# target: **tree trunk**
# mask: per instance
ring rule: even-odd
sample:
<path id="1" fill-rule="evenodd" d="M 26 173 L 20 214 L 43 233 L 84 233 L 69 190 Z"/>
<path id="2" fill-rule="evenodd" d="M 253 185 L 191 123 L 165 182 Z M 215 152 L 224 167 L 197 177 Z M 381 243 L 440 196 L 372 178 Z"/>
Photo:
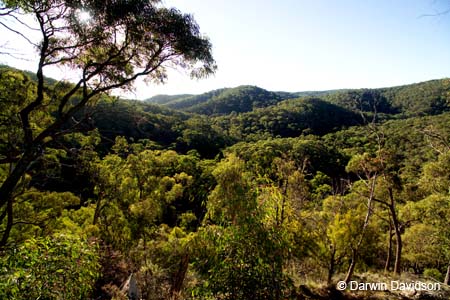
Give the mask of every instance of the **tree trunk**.
<path id="1" fill-rule="evenodd" d="M 386 259 L 384 271 L 387 272 L 390 270 L 391 259 L 392 251 L 392 236 L 393 238 L 392 231 L 392 225 L 390 222 L 389 227 L 388 242 L 388 246 L 387 257 Z"/>
<path id="2" fill-rule="evenodd" d="M 6 227 L 3 233 L 3 235 L 0 242 L 0 249 L 1 249 L 5 246 L 6 246 L 8 238 L 12 228 L 13 222 L 13 200 L 12 198 L 8 201 L 6 209 L 7 220 Z"/>
<path id="3" fill-rule="evenodd" d="M 37 155 L 31 151 L 27 151 L 29 152 L 25 152 L 21 159 L 19 160 L 14 168 L 3 183 L 0 188 L 0 208 L 4 206 L 12 199 L 14 191 L 18 183 L 29 167 L 32 161 L 36 159 Z"/>
<path id="4" fill-rule="evenodd" d="M 400 275 L 401 273 L 401 263 L 402 245 L 401 234 L 399 230 L 396 229 L 395 231 L 396 239 L 396 249 L 395 258 L 394 269 L 394 273 Z"/>
<path id="5" fill-rule="evenodd" d="M 188 269 L 189 263 L 189 255 L 185 253 L 182 258 L 178 269 L 174 277 L 172 286 L 171 286 L 169 299 L 172 300 L 176 300 L 179 298 L 179 294 L 182 288 L 186 273 Z"/>
<path id="6" fill-rule="evenodd" d="M 449 261 L 446 274 L 444 281 L 444 284 L 449 285 L 450 285 L 450 261 Z"/>
<path id="7" fill-rule="evenodd" d="M 352 249 L 352 256 L 350 265 L 345 278 L 344 281 L 347 283 L 349 283 L 353 275 L 356 264 L 357 256 L 357 251 L 354 249 Z"/>
<path id="8" fill-rule="evenodd" d="M 13 204 L 14 192 L 18 183 L 23 176 L 26 172 L 30 165 L 38 156 L 37 151 L 33 151 L 33 148 L 29 148 L 31 149 L 25 152 L 12 171 L 3 183 L 0 188 L 0 209 L 5 206 L 6 214 L 2 214 L 0 221 L 0 224 L 6 216 L 7 218 L 7 222 L 5 231 L 4 231 L 0 241 L 0 248 L 4 247 L 7 243 L 12 226 L 13 218 Z"/>
<path id="9" fill-rule="evenodd" d="M 331 257 L 329 263 L 327 279 L 327 284 L 330 285 L 332 281 L 332 276 L 334 275 L 335 267 L 335 252 L 334 246 L 331 255 Z"/>
<path id="10" fill-rule="evenodd" d="M 388 189 L 389 193 L 390 201 L 389 209 L 391 214 L 394 230 L 396 241 L 396 250 L 395 254 L 394 273 L 400 276 L 401 272 L 401 264 L 402 244 L 402 240 L 401 236 L 400 223 L 397 216 L 395 209 L 395 204 L 392 187 Z"/>
<path id="11" fill-rule="evenodd" d="M 101 191 L 97 198 L 96 205 L 93 220 L 93 225 L 96 225 L 98 222 L 98 217 L 99 219 L 102 206 L 101 208 L 101 201 L 103 197 L 103 193 Z"/>

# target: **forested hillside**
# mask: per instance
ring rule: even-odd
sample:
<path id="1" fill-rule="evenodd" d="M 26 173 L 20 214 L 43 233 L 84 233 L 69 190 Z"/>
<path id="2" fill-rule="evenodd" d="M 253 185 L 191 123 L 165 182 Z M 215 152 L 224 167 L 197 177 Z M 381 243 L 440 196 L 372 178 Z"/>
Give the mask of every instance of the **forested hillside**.
<path id="1" fill-rule="evenodd" d="M 221 89 L 198 95 L 160 95 L 147 99 L 147 102 L 164 105 L 171 108 L 207 115 L 222 115 L 234 113 L 250 112 L 256 109 L 275 105 L 279 102 L 287 99 L 302 98 L 318 98 L 350 110 L 361 110 L 365 112 L 371 112 L 375 111 L 382 114 L 397 115 L 397 117 L 406 117 L 439 114 L 449 110 L 450 94 L 450 79 L 441 79 L 397 87 L 370 89 L 353 89 L 322 91 L 314 91 L 290 93 L 286 92 L 272 92 L 253 86 L 243 86 L 232 88 Z"/>
<path id="2" fill-rule="evenodd" d="M 273 105 L 282 100 L 296 97 L 292 94 L 288 93 L 280 93 L 270 92 L 254 86 L 242 86 L 235 88 L 226 88 L 217 90 L 194 96 L 164 96 L 162 95 L 153 97 L 146 100 L 147 102 L 161 104 L 174 109 L 179 109 L 190 112 L 208 115 L 218 115 L 252 111 L 253 109 L 265 107 Z M 167 101 L 161 102 L 161 99 L 167 99 Z"/>
<path id="3" fill-rule="evenodd" d="M 439 114 L 443 112 L 449 111 L 450 95 L 450 79 L 444 79 L 440 80 L 433 80 L 421 83 L 389 88 L 372 89 L 350 90 L 341 92 L 331 93 L 325 96 L 326 100 L 349 109 L 359 109 L 365 111 L 373 111 L 375 108 L 377 112 L 389 114 L 399 114 L 404 117 Z"/>
<path id="4" fill-rule="evenodd" d="M 82 122 L 79 131 L 51 141 L 20 183 L 13 207 L 13 225 L 4 245 L 2 287 L 4 297 L 18 297 L 12 281 L 21 280 L 17 291 L 28 289 L 33 282 L 25 276 L 41 276 L 61 290 L 74 287 L 59 283 L 83 281 L 83 291 L 100 298 L 117 297 L 122 282 L 133 271 L 144 299 L 160 299 L 177 293 L 180 299 L 197 299 L 211 294 L 227 298 L 283 299 L 306 293 L 318 299 L 331 291 L 305 287 L 306 279 L 330 284 L 339 279 L 357 278 L 361 272 L 388 272 L 424 275 L 448 283 L 448 229 L 445 221 L 450 212 L 448 189 L 450 116 L 444 107 L 431 111 L 407 97 L 427 88 L 428 100 L 446 98 L 446 79 L 422 84 L 376 91 L 370 90 L 329 92 L 321 98 L 306 97 L 282 101 L 278 98 L 266 107 L 219 116 L 208 116 L 179 111 L 150 103 L 104 97 L 77 115 Z M 12 163 L 7 161 L 20 146 L 19 129 L 14 120 L 23 105 L 15 99 L 26 100 L 36 84 L 30 75 L 4 66 L 0 71 L 0 83 L 2 94 L 2 180 L 6 179 Z M 52 118 L 52 110 L 44 110 L 32 119 L 36 131 Z M 44 271 L 43 254 L 54 262 L 55 268 Z M 76 278 L 66 275 L 76 266 L 81 272 Z M 49 80 L 49 91 L 58 89 L 57 81 Z M 2 218 L 3 233 L 8 225 L 8 218 Z M 67 250 L 74 255 L 72 261 L 66 254 Z M 37 267 L 24 267 L 27 261 Z"/>

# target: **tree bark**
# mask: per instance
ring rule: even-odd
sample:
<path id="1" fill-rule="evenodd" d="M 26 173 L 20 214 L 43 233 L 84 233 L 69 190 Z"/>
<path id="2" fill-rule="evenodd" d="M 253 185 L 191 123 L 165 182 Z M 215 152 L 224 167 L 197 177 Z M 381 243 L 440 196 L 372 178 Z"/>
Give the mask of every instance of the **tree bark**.
<path id="1" fill-rule="evenodd" d="M 93 225 L 97 225 L 99 217 L 100 217 L 100 213 L 102 208 L 101 203 L 101 201 L 103 197 L 103 192 L 100 192 L 97 199 L 96 204 L 93 220 Z M 145 240 L 144 241 L 145 243 Z"/>
<path id="2" fill-rule="evenodd" d="M 24 154 L 20 160 L 16 164 L 12 171 L 3 183 L 0 188 L 0 208 L 5 206 L 5 211 L 6 213 L 1 216 L 0 222 L 2 222 L 5 217 L 7 218 L 7 222 L 5 230 L 2 235 L 0 242 L 0 248 L 6 246 L 12 226 L 13 222 L 13 210 L 14 192 L 16 187 L 20 180 L 24 175 L 32 162 L 38 157 L 37 151 L 28 150 Z"/>
<path id="3" fill-rule="evenodd" d="M 353 249 L 352 250 L 352 256 L 350 265 L 345 278 L 344 281 L 347 283 L 349 283 L 353 275 L 356 264 L 357 256 L 357 250 Z"/>
<path id="4" fill-rule="evenodd" d="M 182 288 L 185 277 L 186 274 L 188 269 L 189 263 L 189 255 L 185 254 L 182 258 L 178 269 L 174 277 L 172 286 L 171 286 L 169 299 L 172 300 L 176 300 L 179 298 L 179 294 Z"/>
<path id="5" fill-rule="evenodd" d="M 392 236 L 393 238 L 392 231 L 392 224 L 390 221 L 389 226 L 388 243 L 388 249 L 387 254 L 384 271 L 387 272 L 390 270 L 391 263 L 392 247 Z"/>
<path id="6" fill-rule="evenodd" d="M 12 228 L 13 222 L 13 199 L 9 200 L 11 201 L 8 201 L 6 209 L 7 220 L 6 227 L 3 233 L 0 243 L 0 249 L 1 249 L 6 246 L 9 235 Z"/>
<path id="7" fill-rule="evenodd" d="M 333 249 L 331 253 L 331 257 L 329 263 L 327 279 L 327 284 L 330 285 L 332 281 L 332 276 L 334 275 L 335 267 L 335 250 L 333 246 Z"/>
<path id="8" fill-rule="evenodd" d="M 38 156 L 37 151 L 33 151 L 31 150 L 26 151 L 3 183 L 0 188 L 0 208 L 4 206 L 12 199 L 15 188 L 20 180 L 27 170 L 29 166 Z"/>
<path id="9" fill-rule="evenodd" d="M 450 261 L 449 261 L 446 274 L 444 281 L 444 284 L 449 285 L 450 285 Z"/>
<path id="10" fill-rule="evenodd" d="M 401 264 L 402 246 L 401 234 L 400 232 L 397 228 L 395 231 L 396 241 L 396 249 L 395 258 L 394 269 L 394 273 L 400 275 L 401 273 Z"/>
<path id="11" fill-rule="evenodd" d="M 389 193 L 390 201 L 389 209 L 391 214 L 394 230 L 396 242 L 395 262 L 394 265 L 394 273 L 400 275 L 401 273 L 401 266 L 402 244 L 402 240 L 400 227 L 400 223 L 397 216 L 395 209 L 395 204 L 392 187 L 388 189 Z"/>

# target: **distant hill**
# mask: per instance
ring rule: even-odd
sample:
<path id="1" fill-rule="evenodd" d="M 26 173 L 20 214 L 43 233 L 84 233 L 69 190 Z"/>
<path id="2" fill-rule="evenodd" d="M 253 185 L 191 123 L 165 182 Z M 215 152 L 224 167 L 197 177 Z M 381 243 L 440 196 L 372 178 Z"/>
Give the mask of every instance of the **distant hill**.
<path id="1" fill-rule="evenodd" d="M 171 95 L 162 94 L 153 96 L 144 100 L 144 102 L 166 106 L 175 109 L 197 112 L 203 114 L 211 114 L 210 110 L 216 110 L 215 114 L 224 114 L 224 111 L 233 111 L 238 112 L 251 111 L 253 108 L 264 107 L 277 103 L 281 100 L 303 97 L 319 97 L 346 90 L 307 91 L 297 92 L 292 93 L 290 92 L 279 91 L 271 92 L 261 88 L 254 86 L 243 85 L 235 88 L 224 88 L 215 90 L 198 95 L 187 94 Z"/>
<path id="2" fill-rule="evenodd" d="M 180 95 L 168 96 L 156 96 L 148 99 L 145 101 L 161 104 L 171 108 L 196 113 L 208 115 L 219 115 L 228 114 L 232 112 L 241 113 L 251 111 L 256 108 L 260 108 L 273 105 L 283 100 L 297 97 L 293 94 L 284 92 L 271 92 L 255 86 L 241 86 L 234 88 L 225 88 L 211 91 L 203 94 L 191 96 Z"/>
<path id="3" fill-rule="evenodd" d="M 283 95 L 273 92 L 254 86 L 240 86 L 235 88 L 222 90 L 222 92 L 202 103 L 193 106 L 187 109 L 187 111 L 201 114 L 212 115 L 216 115 L 229 114 L 233 112 L 239 113 L 248 112 L 258 108 L 268 107 L 274 105 L 283 100 L 295 97 L 289 94 Z"/>
<path id="4" fill-rule="evenodd" d="M 439 114 L 450 110 L 450 79 L 440 79 L 394 87 L 370 89 L 346 89 L 319 91 L 285 92 L 281 91 L 273 92 L 254 86 L 241 86 L 234 88 L 227 88 L 219 89 L 198 95 L 160 95 L 147 99 L 146 101 L 178 110 L 206 115 L 225 115 L 234 113 L 245 113 L 260 108 L 272 106 L 284 100 L 289 99 L 310 97 L 319 98 L 323 100 L 353 111 L 374 112 L 402 117 L 407 117 Z"/>
<path id="5" fill-rule="evenodd" d="M 156 95 L 150 98 L 144 100 L 144 102 L 163 105 L 173 101 L 179 101 L 177 100 L 188 98 L 193 96 L 195 95 L 187 94 L 182 94 L 180 95 Z"/>
<path id="6" fill-rule="evenodd" d="M 400 114 L 405 117 L 431 115 L 435 115 L 445 112 L 450 111 L 450 79 L 441 79 L 394 87 L 373 89 L 344 90 L 328 94 L 321 98 L 325 100 L 345 108 L 353 110 L 357 109 L 367 112 L 375 110 L 380 113 L 391 114 Z"/>
<path id="7" fill-rule="evenodd" d="M 303 97 L 321 97 L 326 96 L 331 94 L 335 94 L 335 93 L 348 91 L 348 89 L 334 89 L 334 90 L 314 91 L 305 91 L 290 93 L 290 94 L 296 98 Z"/>
<path id="8" fill-rule="evenodd" d="M 217 89 L 200 95 L 158 95 L 142 101 L 123 100 L 99 103 L 96 107 L 96 112 L 92 117 L 93 125 L 97 127 L 105 140 L 113 141 L 116 136 L 121 135 L 137 140 L 148 139 L 155 141 L 161 145 L 172 145 L 177 149 L 190 143 L 180 143 L 187 135 L 185 130 L 196 130 L 199 124 L 187 122 L 192 118 L 205 117 L 202 122 L 208 126 L 214 125 L 217 132 L 222 130 L 234 140 L 240 140 L 259 136 L 284 137 L 294 137 L 303 134 L 312 134 L 321 135 L 354 125 L 363 124 L 359 111 L 369 113 L 377 111 L 379 121 L 394 119 L 404 119 L 417 116 L 438 115 L 450 111 L 450 79 L 440 79 L 425 82 L 393 87 L 373 89 L 353 89 L 321 91 L 308 91 L 292 93 L 279 91 L 273 92 L 254 86 L 245 85 L 234 88 Z M 35 76 L 30 72 L 24 72 L 32 79 L 36 80 Z M 1 68 L 22 72 L 9 67 L 0 65 Z M 46 78 L 46 82 L 57 83 L 54 79 Z"/>
<path id="9" fill-rule="evenodd" d="M 206 102 L 221 94 L 223 91 L 227 90 L 226 88 L 222 88 L 222 89 L 213 90 L 199 95 L 194 95 L 190 97 L 184 98 L 179 98 L 166 103 L 165 105 L 173 109 L 183 110 L 187 110 L 192 107 L 199 104 Z"/>

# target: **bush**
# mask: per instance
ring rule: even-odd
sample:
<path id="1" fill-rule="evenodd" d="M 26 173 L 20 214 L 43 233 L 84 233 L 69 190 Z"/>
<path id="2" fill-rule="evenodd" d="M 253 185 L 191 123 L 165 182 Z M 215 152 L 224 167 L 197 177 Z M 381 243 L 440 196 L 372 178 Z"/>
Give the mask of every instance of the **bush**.
<path id="1" fill-rule="evenodd" d="M 433 278 L 434 279 L 442 282 L 444 278 L 443 274 L 438 270 L 433 268 L 426 268 L 423 273 L 424 276 Z"/>
<path id="2" fill-rule="evenodd" d="M 41 238 L 30 239 L 17 248 L 0 254 L 0 299 L 62 299 L 66 300 L 75 299 L 86 299 L 92 290 L 95 281 L 98 277 L 99 264 L 96 244 L 71 235 L 60 235 Z"/>

